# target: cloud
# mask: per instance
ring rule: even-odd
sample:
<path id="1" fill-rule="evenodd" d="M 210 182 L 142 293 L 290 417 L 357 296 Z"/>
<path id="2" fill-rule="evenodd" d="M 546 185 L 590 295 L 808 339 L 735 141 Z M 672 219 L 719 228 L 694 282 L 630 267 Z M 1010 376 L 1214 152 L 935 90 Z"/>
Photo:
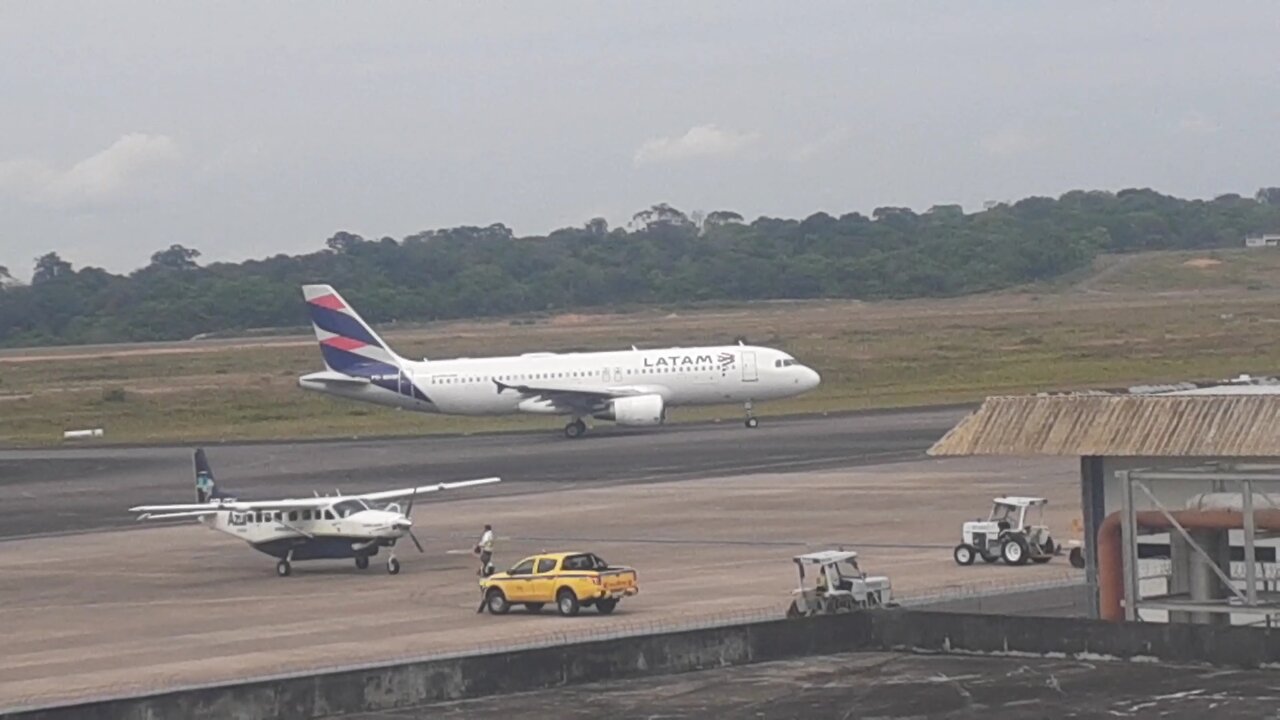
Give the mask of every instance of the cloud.
<path id="1" fill-rule="evenodd" d="M 160 188 L 167 170 L 176 165 L 182 158 L 182 153 L 173 139 L 165 135 L 131 133 L 123 136 L 107 148 L 62 170 L 42 161 L 27 159 L 0 161 L 0 192 L 34 203 L 58 206 L 96 205 L 135 197 Z"/>
<path id="2" fill-rule="evenodd" d="M 1206 135 L 1215 133 L 1220 130 L 1220 125 L 1208 117 L 1198 112 L 1195 112 L 1181 118 L 1175 125 L 1175 131 L 1182 134 L 1201 135 Z"/>
<path id="3" fill-rule="evenodd" d="M 822 153 L 832 150 L 846 142 L 851 135 L 848 127 L 837 127 L 814 139 L 797 147 L 790 155 L 790 159 L 797 162 L 806 161 Z"/>
<path id="4" fill-rule="evenodd" d="M 713 124 L 692 127 L 681 137 L 666 137 L 651 139 L 642 144 L 634 153 L 634 163 L 638 166 L 649 164 L 679 161 L 697 157 L 728 157 L 759 140 L 759 133 L 724 130 Z"/>
<path id="5" fill-rule="evenodd" d="M 1043 138 L 1020 128 L 1007 128 L 980 138 L 979 144 L 983 150 L 992 155 L 1002 157 L 1010 157 L 1020 155 L 1043 145 Z"/>

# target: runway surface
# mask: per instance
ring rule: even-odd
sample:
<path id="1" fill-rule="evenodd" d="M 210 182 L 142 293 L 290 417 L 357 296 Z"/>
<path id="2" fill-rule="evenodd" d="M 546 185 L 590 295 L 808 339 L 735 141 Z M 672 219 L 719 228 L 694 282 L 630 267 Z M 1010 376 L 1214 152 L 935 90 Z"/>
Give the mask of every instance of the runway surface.
<path id="1" fill-rule="evenodd" d="M 568 441 L 555 432 L 317 442 L 205 445 L 220 487 L 244 498 L 308 497 L 315 491 L 348 493 L 497 475 L 504 483 L 486 496 L 653 481 L 838 468 L 916 458 L 969 410 L 950 407 L 871 412 L 787 419 L 765 419 L 757 430 L 747 430 L 739 423 L 675 425 L 648 431 L 598 428 L 581 440 Z M 0 451 L 0 540 L 137 526 L 127 507 L 149 503 L 191 502 L 194 497 L 190 447 L 100 447 Z M 464 499 L 466 490 L 432 497 L 432 503 Z"/>

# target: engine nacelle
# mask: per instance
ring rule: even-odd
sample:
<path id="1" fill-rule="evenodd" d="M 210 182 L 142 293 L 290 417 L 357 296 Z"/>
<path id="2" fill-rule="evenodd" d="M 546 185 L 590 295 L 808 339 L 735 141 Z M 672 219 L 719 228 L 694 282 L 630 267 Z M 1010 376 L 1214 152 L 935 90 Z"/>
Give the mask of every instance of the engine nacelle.
<path id="1" fill-rule="evenodd" d="M 665 419 L 665 403 L 663 397 L 657 394 L 647 394 L 635 396 L 618 398 L 611 401 L 608 409 L 593 416 L 598 419 L 613 421 L 620 425 L 629 426 L 649 426 L 662 424 Z"/>

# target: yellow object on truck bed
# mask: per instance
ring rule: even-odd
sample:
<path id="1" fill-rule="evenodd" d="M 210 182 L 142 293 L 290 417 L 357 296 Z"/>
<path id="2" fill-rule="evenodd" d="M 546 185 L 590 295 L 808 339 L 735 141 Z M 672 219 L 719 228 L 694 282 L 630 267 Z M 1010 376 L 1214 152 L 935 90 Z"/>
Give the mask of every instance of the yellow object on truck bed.
<path id="1" fill-rule="evenodd" d="M 523 559 L 507 571 L 493 574 L 479 581 L 484 600 L 483 608 L 494 614 L 506 614 L 512 605 L 522 604 L 532 612 L 540 611 L 547 603 L 554 603 L 563 616 L 577 615 L 581 607 L 594 607 L 602 614 L 612 613 L 621 598 L 637 594 L 639 589 L 636 570 L 628 567 L 612 567 L 595 554 L 580 552 L 558 552 L 537 555 Z"/>

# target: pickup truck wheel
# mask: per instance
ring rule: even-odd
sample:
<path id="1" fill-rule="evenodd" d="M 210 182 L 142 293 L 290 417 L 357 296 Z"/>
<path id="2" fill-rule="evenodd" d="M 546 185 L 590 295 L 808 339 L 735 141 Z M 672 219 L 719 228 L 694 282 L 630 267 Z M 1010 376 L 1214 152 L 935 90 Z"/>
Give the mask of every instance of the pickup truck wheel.
<path id="1" fill-rule="evenodd" d="M 510 609 L 510 605 L 501 589 L 490 589 L 486 597 L 487 605 L 490 613 L 497 615 L 507 614 Z"/>
<path id="2" fill-rule="evenodd" d="M 580 609 L 580 604 L 575 594 L 571 589 L 563 588 L 557 594 L 557 606 L 561 615 L 568 617 L 576 616 Z"/>
<path id="3" fill-rule="evenodd" d="M 604 599 L 596 600 L 595 606 L 598 612 L 603 615 L 611 614 L 617 606 L 618 600 L 614 598 L 608 598 Z"/>
<path id="4" fill-rule="evenodd" d="M 536 613 L 541 611 L 544 607 L 544 603 L 525 603 L 525 607 L 528 612 L 532 613 Z"/>

